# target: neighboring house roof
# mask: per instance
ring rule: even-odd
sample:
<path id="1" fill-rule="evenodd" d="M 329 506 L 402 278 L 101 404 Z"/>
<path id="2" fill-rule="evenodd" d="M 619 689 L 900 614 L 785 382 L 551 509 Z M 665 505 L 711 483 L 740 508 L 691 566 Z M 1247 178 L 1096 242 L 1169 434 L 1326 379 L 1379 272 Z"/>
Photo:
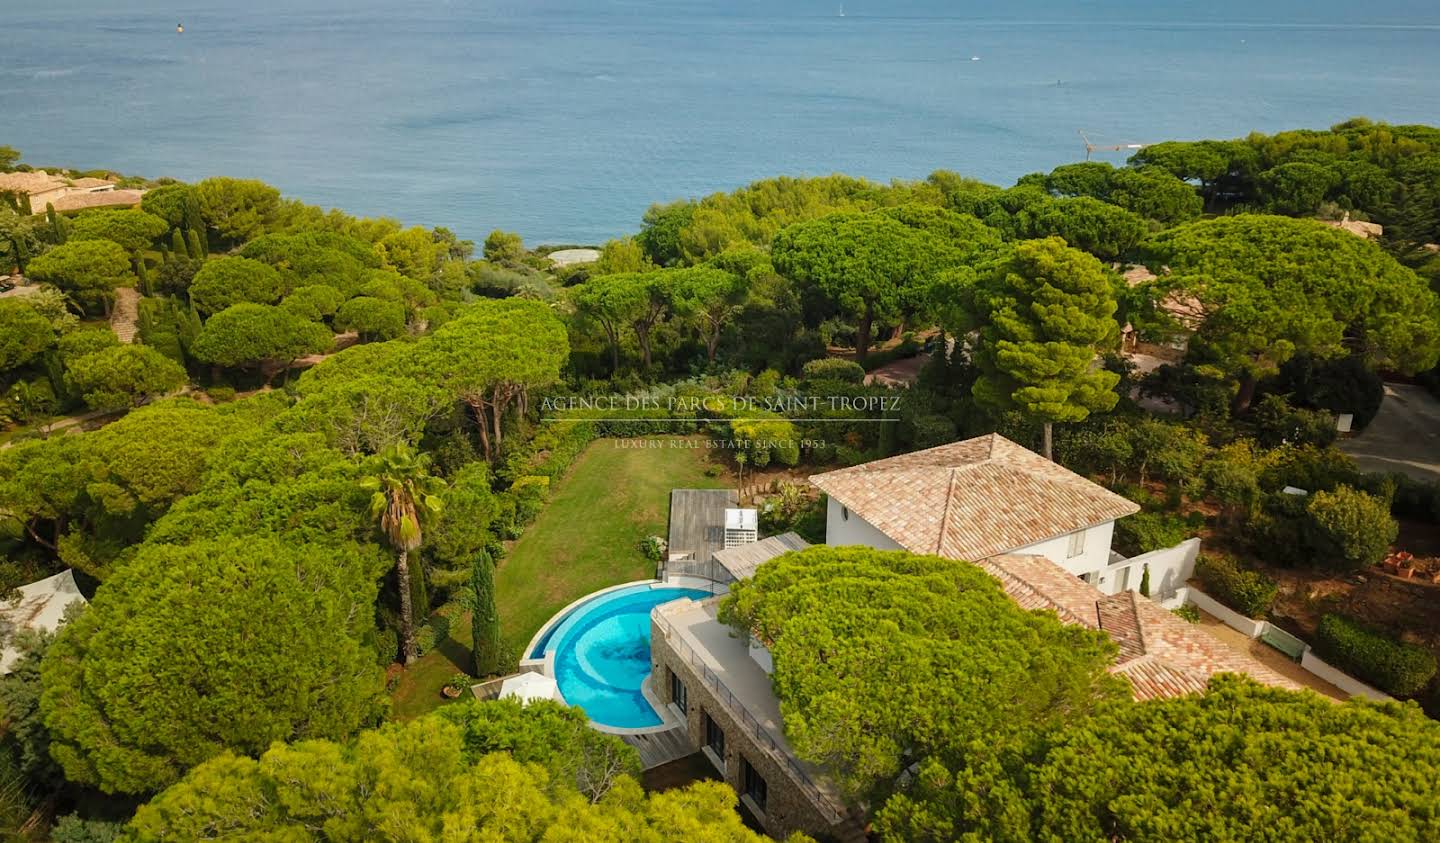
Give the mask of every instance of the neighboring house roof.
<path id="1" fill-rule="evenodd" d="M 909 551 L 973 561 L 1008 552 L 1137 512 L 1138 505 L 997 434 L 992 434 L 813 476 L 810 482 Z"/>
<path id="2" fill-rule="evenodd" d="M 65 194 L 50 201 L 56 211 L 69 211 L 100 207 L 135 206 L 140 204 L 145 191 L 130 189 L 117 189 L 91 192 L 78 192 Z"/>
<path id="3" fill-rule="evenodd" d="M 0 173 L 0 191 L 13 191 L 28 194 L 35 194 L 66 187 L 69 183 L 67 179 L 42 171 L 32 172 L 12 172 Z"/>
<path id="4" fill-rule="evenodd" d="M 19 600 L 13 603 L 0 602 L 0 614 L 18 630 L 25 629 L 53 631 L 59 626 L 66 609 L 71 603 L 85 600 L 74 580 L 73 572 L 68 569 L 63 572 L 19 588 Z M 18 659 L 19 651 L 7 645 L 0 656 L 0 673 L 8 673 L 14 661 Z"/>
<path id="5" fill-rule="evenodd" d="M 716 551 L 712 558 L 725 569 L 736 580 L 751 578 L 761 564 L 787 552 L 802 550 L 811 546 L 793 531 L 732 548 Z"/>
<path id="6" fill-rule="evenodd" d="M 1197 330 L 1204 321 L 1206 314 L 1203 304 L 1196 297 L 1176 291 L 1171 291 L 1157 303 L 1158 307 L 1178 322 L 1185 329 L 1191 331 Z M 1158 277 L 1143 265 L 1131 267 L 1121 275 L 1123 279 L 1130 288 L 1156 280 Z M 1132 329 L 1127 323 L 1126 329 Z"/>
<path id="7" fill-rule="evenodd" d="M 1112 672 L 1129 678 L 1136 700 L 1174 697 L 1204 691 L 1211 677 L 1222 672 L 1242 673 L 1267 685 L 1299 690 L 1300 686 L 1247 655 L 1224 644 L 1202 628 L 1192 625 L 1145 597 L 1130 591 L 1108 596 L 1041 556 L 1004 555 L 981 561 L 979 565 L 999 581 L 1003 589 L 1023 608 L 1055 611 L 1061 621 L 1107 632 L 1120 649 Z"/>
<path id="8" fill-rule="evenodd" d="M 70 186 L 89 190 L 100 189 L 109 189 L 114 187 L 114 182 L 104 179 L 92 177 L 82 177 L 70 181 Z"/>
<path id="9" fill-rule="evenodd" d="M 1341 220 L 1330 220 L 1324 221 L 1325 225 L 1335 228 L 1365 239 L 1378 240 L 1382 238 L 1384 233 L 1384 227 L 1378 224 L 1351 219 L 1348 211 Z"/>

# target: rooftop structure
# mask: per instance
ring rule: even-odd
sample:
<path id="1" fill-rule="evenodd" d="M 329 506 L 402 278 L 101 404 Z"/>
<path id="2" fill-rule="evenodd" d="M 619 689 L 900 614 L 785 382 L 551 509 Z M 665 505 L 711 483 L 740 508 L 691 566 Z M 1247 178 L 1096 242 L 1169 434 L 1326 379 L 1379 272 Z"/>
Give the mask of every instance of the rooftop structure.
<path id="1" fill-rule="evenodd" d="M 1052 538 L 1099 525 L 1138 511 L 1138 505 L 996 434 L 936 447 L 810 477 L 812 483 L 902 548 L 914 552 L 971 560 L 1014 551 Z"/>
<path id="2" fill-rule="evenodd" d="M 701 562 L 708 562 L 715 551 L 724 549 L 726 511 L 738 507 L 739 495 L 735 490 L 694 489 L 676 489 L 671 491 L 669 516 L 668 551 L 670 561 L 686 559 Z"/>

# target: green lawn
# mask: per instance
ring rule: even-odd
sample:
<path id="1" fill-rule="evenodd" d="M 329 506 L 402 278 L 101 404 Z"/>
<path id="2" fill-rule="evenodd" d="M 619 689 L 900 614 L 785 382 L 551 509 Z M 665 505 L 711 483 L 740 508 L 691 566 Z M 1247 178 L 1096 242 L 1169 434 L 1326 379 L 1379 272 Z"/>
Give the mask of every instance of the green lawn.
<path id="1" fill-rule="evenodd" d="M 708 451 L 703 448 L 671 447 L 671 443 L 704 441 L 665 437 L 639 441 L 663 443 L 664 447 L 621 447 L 632 440 L 600 440 L 590 445 L 553 489 L 550 502 L 509 551 L 496 573 L 497 600 L 504 638 L 520 649 L 554 613 L 574 600 L 602 587 L 654 576 L 654 566 L 637 548 L 643 536 L 665 534 L 669 493 L 672 488 L 723 488 L 733 485 L 733 477 L 706 477 Z M 402 678 L 393 695 L 395 717 L 407 720 L 441 704 L 439 689 L 456 671 L 468 671 L 471 642 L 467 617 L 454 625 L 449 640 L 414 664 Z"/>

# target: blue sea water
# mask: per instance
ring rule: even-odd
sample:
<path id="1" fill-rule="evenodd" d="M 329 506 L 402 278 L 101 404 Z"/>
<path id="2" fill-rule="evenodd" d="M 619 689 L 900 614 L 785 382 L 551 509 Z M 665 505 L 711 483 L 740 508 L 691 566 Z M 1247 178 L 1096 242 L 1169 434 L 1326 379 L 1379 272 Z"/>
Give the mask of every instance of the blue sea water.
<path id="1" fill-rule="evenodd" d="M 1360 114 L 1393 122 L 1440 122 L 1440 6 L 1430 0 L 1216 0 L 1205 2 L 1118 0 L 849 0 L 794 0 L 0 0 L 0 143 L 21 148 L 30 163 L 96 167 L 191 180 L 218 174 L 260 178 L 307 202 L 454 230 L 476 240 L 495 227 L 518 231 L 531 242 L 595 242 L 634 230 L 650 202 L 729 189 L 761 177 L 842 172 L 879 179 L 919 178 L 940 167 L 1007 184 L 1022 174 L 1084 157 L 1076 129 L 1086 129 L 1096 143 L 1152 142 L 1324 126 Z"/>
<path id="2" fill-rule="evenodd" d="M 696 589 L 639 585 L 606 593 L 579 606 L 550 631 L 531 657 L 535 659 L 553 651 L 557 686 L 568 704 L 581 707 L 593 722 L 620 728 L 640 728 L 660 725 L 663 721 L 643 696 L 641 687 L 651 672 L 651 609 L 663 603 L 687 597 L 697 600 L 709 596 L 709 592 Z"/>

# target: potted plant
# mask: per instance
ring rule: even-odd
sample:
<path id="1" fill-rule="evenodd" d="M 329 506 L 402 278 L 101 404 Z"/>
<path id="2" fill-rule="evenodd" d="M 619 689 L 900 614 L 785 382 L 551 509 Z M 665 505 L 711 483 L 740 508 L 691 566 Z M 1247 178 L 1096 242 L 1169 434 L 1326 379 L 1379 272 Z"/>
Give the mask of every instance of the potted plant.
<path id="1" fill-rule="evenodd" d="M 466 688 L 470 686 L 473 680 L 468 675 L 461 673 L 457 673 L 448 680 L 441 690 L 442 696 L 448 699 L 458 699 Z"/>
<path id="2" fill-rule="evenodd" d="M 1384 561 L 1384 568 L 1387 572 L 1399 577 L 1406 578 L 1413 576 L 1414 570 L 1413 554 L 1405 551 L 1399 551 L 1388 554 Z"/>

